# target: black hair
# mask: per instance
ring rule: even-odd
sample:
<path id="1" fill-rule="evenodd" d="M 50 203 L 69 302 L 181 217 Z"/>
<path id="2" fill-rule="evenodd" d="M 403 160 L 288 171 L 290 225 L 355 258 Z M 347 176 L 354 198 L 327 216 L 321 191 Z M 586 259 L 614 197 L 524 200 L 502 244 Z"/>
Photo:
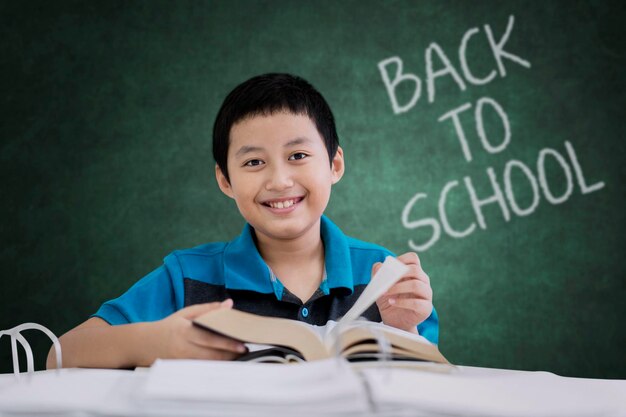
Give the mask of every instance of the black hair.
<path id="1" fill-rule="evenodd" d="M 284 111 L 297 115 L 306 115 L 313 121 L 325 144 L 331 164 L 339 145 L 333 114 L 329 106 L 321 94 L 308 82 L 302 78 L 293 75 L 281 73 L 270 73 L 254 77 L 240 84 L 231 91 L 225 99 L 216 117 L 213 129 L 213 156 L 217 164 L 228 181 L 230 181 L 227 166 L 227 158 L 230 141 L 230 132 L 233 125 L 246 118 L 261 115 L 265 116 Z"/>

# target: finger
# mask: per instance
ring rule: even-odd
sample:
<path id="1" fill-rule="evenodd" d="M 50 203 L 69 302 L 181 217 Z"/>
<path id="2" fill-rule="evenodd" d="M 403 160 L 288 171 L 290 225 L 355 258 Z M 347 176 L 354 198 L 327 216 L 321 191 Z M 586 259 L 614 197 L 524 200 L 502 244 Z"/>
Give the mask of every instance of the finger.
<path id="1" fill-rule="evenodd" d="M 419 266 L 415 265 L 409 265 L 409 270 L 403 277 L 399 282 L 411 280 L 412 279 L 416 279 L 430 285 L 430 279 L 427 273 L 420 268 Z"/>
<path id="2" fill-rule="evenodd" d="M 236 353 L 234 352 L 221 350 L 202 347 L 192 344 L 189 348 L 189 358 L 193 359 L 216 360 L 233 360 L 242 355 L 240 353 Z"/>
<path id="3" fill-rule="evenodd" d="M 403 298 L 416 298 L 428 300 L 431 300 L 433 293 L 430 285 L 417 279 L 412 279 L 410 280 L 400 282 L 391 287 L 385 294 L 386 296 L 398 298 L 399 295 L 407 295 Z"/>
<path id="4" fill-rule="evenodd" d="M 417 279 L 430 285 L 430 279 L 428 275 L 417 265 L 411 264 L 413 265 L 408 265 L 409 270 L 403 276 L 398 282 L 407 281 L 413 279 Z"/>
<path id="5" fill-rule="evenodd" d="M 241 354 L 247 352 L 244 343 L 228 337 L 217 334 L 213 332 L 201 329 L 192 328 L 192 333 L 190 338 L 190 342 L 197 346 L 204 348 L 208 348 L 222 350 Z"/>
<path id="6" fill-rule="evenodd" d="M 419 315 L 423 314 L 427 316 L 431 314 L 433 306 L 431 302 L 426 300 L 412 299 L 391 299 L 389 301 L 393 301 L 393 303 L 390 303 L 393 307 L 402 309 L 409 310 Z"/>
<path id="7" fill-rule="evenodd" d="M 371 276 L 375 275 L 382 266 L 382 264 L 381 262 L 377 262 L 372 265 L 372 267 Z"/>
<path id="8" fill-rule="evenodd" d="M 408 271 L 402 276 L 402 280 L 406 280 L 406 278 L 416 278 L 423 272 L 419 266 L 414 264 L 408 264 L 407 267 L 408 267 Z"/>
<path id="9" fill-rule="evenodd" d="M 230 299 L 220 302 L 215 302 L 199 304 L 194 305 L 181 309 L 177 314 L 184 318 L 189 319 L 193 319 L 202 314 L 221 308 L 232 308 L 234 302 Z"/>
<path id="10" fill-rule="evenodd" d="M 421 268 L 421 264 L 420 260 L 418 256 L 415 252 L 408 252 L 406 253 L 401 255 L 396 258 L 407 265 L 416 265 Z"/>

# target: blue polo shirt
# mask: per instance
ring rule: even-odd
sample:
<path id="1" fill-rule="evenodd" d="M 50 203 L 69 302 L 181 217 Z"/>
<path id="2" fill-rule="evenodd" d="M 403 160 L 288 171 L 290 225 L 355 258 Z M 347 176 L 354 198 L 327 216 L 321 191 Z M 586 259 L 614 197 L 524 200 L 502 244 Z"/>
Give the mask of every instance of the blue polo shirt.
<path id="1" fill-rule="evenodd" d="M 233 299 L 236 309 L 256 314 L 297 320 L 316 325 L 324 325 L 331 320 L 338 321 L 352 306 L 370 281 L 371 269 L 374 263 L 383 261 L 387 255 L 396 256 L 383 247 L 354 239 L 343 234 L 341 230 L 326 217 L 321 217 L 321 236 L 325 251 L 325 275 L 320 286 L 309 300 L 301 300 L 290 292 L 272 272 L 257 250 L 253 228 L 247 223 L 240 236 L 229 242 L 208 243 L 194 248 L 174 251 L 164 258 L 164 264 L 137 282 L 124 294 L 103 304 L 94 315 L 113 325 L 160 320 L 189 305 Z M 438 343 L 438 317 L 434 308 L 432 314 L 418 326 L 419 333 L 433 343 Z M 362 315 L 368 320 L 380 322 L 381 316 L 375 303 Z"/>

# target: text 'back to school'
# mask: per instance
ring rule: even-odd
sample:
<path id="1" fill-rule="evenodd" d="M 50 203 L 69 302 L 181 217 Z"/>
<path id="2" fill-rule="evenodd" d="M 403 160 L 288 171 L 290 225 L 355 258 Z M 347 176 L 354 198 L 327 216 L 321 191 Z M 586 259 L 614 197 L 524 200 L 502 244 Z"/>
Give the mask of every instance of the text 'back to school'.
<path id="1" fill-rule="evenodd" d="M 584 170 L 584 163 L 572 142 L 565 140 L 562 148 L 557 149 L 546 147 L 538 150 L 536 163 L 530 165 L 517 159 L 509 159 L 500 171 L 491 166 L 487 167 L 482 178 L 467 176 L 449 181 L 442 187 L 438 197 L 419 191 L 410 196 L 401 213 L 402 226 L 411 232 L 407 242 L 411 250 L 424 251 L 436 244 L 443 234 L 456 239 L 468 237 L 478 229 L 487 230 L 484 208 L 491 205 L 498 208 L 507 223 L 513 216 L 524 217 L 534 213 L 542 200 L 552 205 L 564 204 L 575 193 L 587 195 L 605 188 L 605 182 L 589 179 L 595 177 Z M 435 103 L 437 80 L 452 82 L 463 92 L 470 86 L 484 86 L 499 78 L 507 78 L 507 70 L 531 69 L 531 62 L 518 53 L 507 50 L 507 43 L 512 35 L 515 19 L 511 14 L 503 34 L 498 38 L 489 24 L 468 29 L 461 38 L 458 50 L 459 71 L 442 47 L 435 42 L 430 43 L 424 53 L 427 104 Z M 474 154 L 481 151 L 494 156 L 506 150 L 512 139 L 511 124 L 505 108 L 496 98 L 484 96 L 473 102 L 466 102 L 440 115 L 436 120 L 457 138 L 460 157 L 467 163 L 472 163 Z M 395 56 L 379 61 L 378 68 L 394 114 L 399 115 L 414 111 L 422 96 L 422 78 L 414 72 L 405 71 L 402 58 Z M 493 57 L 494 68 L 486 74 L 477 75 L 471 68 L 467 52 L 474 42 L 486 42 Z M 451 221 L 449 202 L 460 197 L 457 193 L 462 193 L 474 221 L 462 223 Z M 415 218 L 424 211 L 419 204 L 430 198 L 437 198 L 437 212 L 431 217 Z M 502 125 L 495 129 L 501 134 L 487 133 L 486 120 L 497 120 Z M 477 191 L 476 183 L 487 183 L 487 191 Z M 410 99 L 402 102 L 401 97 Z"/>

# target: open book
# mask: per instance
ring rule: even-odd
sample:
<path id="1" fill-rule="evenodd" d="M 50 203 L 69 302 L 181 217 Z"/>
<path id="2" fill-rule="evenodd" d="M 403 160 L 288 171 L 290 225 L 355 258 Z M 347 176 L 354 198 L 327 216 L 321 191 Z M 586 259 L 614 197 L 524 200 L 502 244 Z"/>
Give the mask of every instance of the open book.
<path id="1" fill-rule="evenodd" d="M 378 323 L 356 321 L 360 315 L 406 273 L 408 267 L 393 257 L 387 257 L 384 263 L 352 307 L 332 329 L 325 334 L 319 333 L 314 326 L 295 320 L 261 316 L 232 309 L 215 310 L 202 315 L 192 321 L 195 325 L 243 342 L 273 346 L 270 350 L 253 354 L 251 357 L 262 358 L 262 355 L 289 357 L 308 361 L 324 359 L 338 354 L 349 360 L 363 360 L 384 358 L 427 361 L 441 363 L 448 363 L 436 346 L 420 336 Z"/>

